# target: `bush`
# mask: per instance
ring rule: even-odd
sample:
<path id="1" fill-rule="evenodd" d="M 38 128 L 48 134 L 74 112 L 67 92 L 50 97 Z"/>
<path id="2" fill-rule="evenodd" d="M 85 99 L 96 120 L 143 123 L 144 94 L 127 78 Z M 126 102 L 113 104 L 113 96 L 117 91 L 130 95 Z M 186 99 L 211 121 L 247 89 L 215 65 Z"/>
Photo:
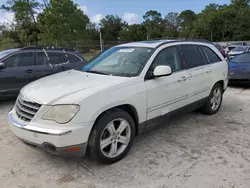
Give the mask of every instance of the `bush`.
<path id="1" fill-rule="evenodd" d="M 19 45 L 16 43 L 15 42 L 13 39 L 7 38 L 2 38 L 4 39 L 0 40 L 0 49 L 1 51 L 4 50 L 8 49 L 17 48 Z"/>

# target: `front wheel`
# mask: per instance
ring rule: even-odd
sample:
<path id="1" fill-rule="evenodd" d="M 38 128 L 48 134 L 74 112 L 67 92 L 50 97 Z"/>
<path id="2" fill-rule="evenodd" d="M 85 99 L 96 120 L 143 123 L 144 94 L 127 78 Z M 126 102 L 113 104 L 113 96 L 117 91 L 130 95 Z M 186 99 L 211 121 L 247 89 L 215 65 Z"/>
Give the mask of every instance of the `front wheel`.
<path id="1" fill-rule="evenodd" d="M 114 109 L 105 113 L 100 117 L 96 123 L 94 128 L 91 133 L 89 140 L 89 151 L 92 157 L 98 160 L 99 162 L 109 164 L 116 162 L 123 158 L 127 154 L 131 147 L 135 136 L 135 125 L 133 119 L 127 112 L 120 109 Z"/>
<path id="2" fill-rule="evenodd" d="M 213 88 L 210 94 L 206 103 L 201 109 L 202 112 L 209 115 L 212 115 L 218 112 L 221 106 L 222 101 L 223 97 L 223 95 L 222 86 L 220 84 L 216 83 Z"/>

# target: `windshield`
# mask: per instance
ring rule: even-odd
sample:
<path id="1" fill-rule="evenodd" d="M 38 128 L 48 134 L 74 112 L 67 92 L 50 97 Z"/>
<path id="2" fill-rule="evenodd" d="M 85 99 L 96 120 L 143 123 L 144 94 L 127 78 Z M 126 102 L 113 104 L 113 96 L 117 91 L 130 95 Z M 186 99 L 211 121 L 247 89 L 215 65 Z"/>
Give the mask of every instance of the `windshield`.
<path id="1" fill-rule="evenodd" d="M 5 50 L 1 52 L 0 53 L 0 58 L 1 58 L 10 54 L 18 50 L 16 49 L 12 49 L 8 50 Z"/>
<path id="2" fill-rule="evenodd" d="M 136 47 L 114 47 L 104 52 L 92 60 L 85 66 L 82 69 L 82 71 L 95 73 L 98 74 L 103 74 L 117 76 L 124 76 L 129 77 L 134 76 L 138 76 L 142 70 L 153 50 L 152 48 Z"/>
<path id="3" fill-rule="evenodd" d="M 250 64 L 250 53 L 245 53 L 238 55 L 234 58 L 233 57 L 232 62 L 237 63 L 245 62 L 243 63 L 245 63 L 249 62 Z"/>
<path id="4" fill-rule="evenodd" d="M 236 52 L 245 51 L 247 50 L 247 47 L 242 47 L 244 46 L 240 47 L 236 47 L 231 50 L 232 51 Z"/>

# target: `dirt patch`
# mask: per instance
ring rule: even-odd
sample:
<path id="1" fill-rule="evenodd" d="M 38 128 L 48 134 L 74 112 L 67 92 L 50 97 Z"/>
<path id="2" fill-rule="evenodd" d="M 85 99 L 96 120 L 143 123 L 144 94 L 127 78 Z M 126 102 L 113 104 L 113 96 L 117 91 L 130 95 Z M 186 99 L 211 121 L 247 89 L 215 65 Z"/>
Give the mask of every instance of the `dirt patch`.
<path id="1" fill-rule="evenodd" d="M 134 145 L 126 158 L 117 163 L 108 166 L 97 164 L 93 161 L 87 158 L 77 159 L 71 159 L 53 156 L 43 152 L 32 149 L 19 141 L 8 128 L 7 119 L 7 113 L 13 105 L 15 101 L 2 102 L 0 105 L 0 178 L 0 183 L 1 187 L 15 188 L 18 187 L 26 188 L 57 187 L 83 187 L 92 188 L 115 187 L 136 187 L 150 188 L 153 187 L 180 187 L 192 188 L 196 187 L 209 188 L 215 187 L 218 188 L 238 188 L 244 187 L 249 188 L 250 182 L 250 97 L 250 89 L 246 88 L 229 88 L 225 93 L 222 107 L 218 114 L 211 116 L 207 116 L 197 112 L 187 114 L 174 119 L 168 125 L 159 127 L 143 134 L 136 138 Z"/>

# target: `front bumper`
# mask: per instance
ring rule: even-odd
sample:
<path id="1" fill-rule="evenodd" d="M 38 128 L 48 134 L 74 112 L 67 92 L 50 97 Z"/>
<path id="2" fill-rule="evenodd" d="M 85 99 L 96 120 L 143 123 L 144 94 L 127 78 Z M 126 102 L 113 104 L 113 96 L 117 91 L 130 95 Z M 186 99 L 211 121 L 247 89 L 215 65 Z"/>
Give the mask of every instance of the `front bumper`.
<path id="1" fill-rule="evenodd" d="M 36 148 L 41 149 L 47 152 L 55 155 L 72 156 L 84 156 L 86 152 L 87 148 L 87 143 L 89 134 L 91 129 L 91 123 L 86 123 L 79 125 L 69 125 L 70 129 L 56 129 L 44 128 L 36 126 L 31 123 L 25 123 L 18 119 L 15 114 L 15 110 L 11 110 L 8 115 L 8 120 L 10 128 L 15 135 L 21 140 L 27 144 Z"/>
<path id="2" fill-rule="evenodd" d="M 229 78 L 229 83 L 233 84 L 234 83 L 248 84 L 250 84 L 250 77 L 249 79 L 243 78 Z"/>
<path id="3" fill-rule="evenodd" d="M 242 72 L 238 72 L 230 71 L 229 69 L 229 76 L 228 74 L 229 78 L 229 82 L 232 83 L 250 83 L 250 78 L 249 73 Z"/>

